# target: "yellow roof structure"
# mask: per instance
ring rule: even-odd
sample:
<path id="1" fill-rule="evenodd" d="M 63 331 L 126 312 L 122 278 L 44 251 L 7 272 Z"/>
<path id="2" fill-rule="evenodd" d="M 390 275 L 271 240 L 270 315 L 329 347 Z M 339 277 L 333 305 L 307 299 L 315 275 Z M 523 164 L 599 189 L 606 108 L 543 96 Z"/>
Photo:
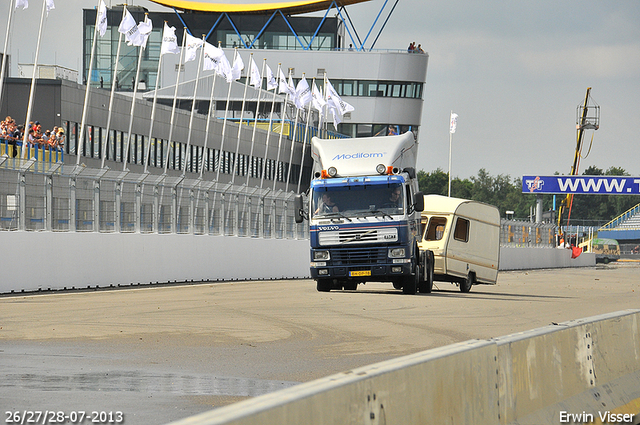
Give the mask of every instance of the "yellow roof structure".
<path id="1" fill-rule="evenodd" d="M 150 0 L 156 3 L 179 10 L 205 12 L 222 13 L 261 14 L 267 14 L 279 9 L 284 14 L 291 15 L 319 11 L 328 9 L 332 4 L 332 0 L 311 0 L 252 3 L 220 3 L 209 0 Z M 340 7 L 363 2 L 372 1 L 370 0 L 336 0 L 336 4 Z"/>

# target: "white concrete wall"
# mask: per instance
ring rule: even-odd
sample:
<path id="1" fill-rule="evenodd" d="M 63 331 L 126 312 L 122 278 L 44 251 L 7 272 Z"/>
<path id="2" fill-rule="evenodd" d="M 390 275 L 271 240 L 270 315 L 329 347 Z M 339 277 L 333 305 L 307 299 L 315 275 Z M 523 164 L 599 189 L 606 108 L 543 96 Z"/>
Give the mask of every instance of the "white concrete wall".
<path id="1" fill-rule="evenodd" d="M 91 233 L 73 232 L 17 232 L 0 232 L 0 255 L 3 260 L 3 267 L 0 280 L 0 293 L 53 289 L 97 287 L 179 281 L 274 279 L 309 277 L 309 240 L 258 239 L 223 236 L 164 234 Z"/>
<path id="2" fill-rule="evenodd" d="M 524 247 L 500 247 L 500 257 L 499 270 L 517 270 L 536 269 L 595 266 L 595 253 L 583 253 L 578 257 L 574 259 L 571 258 L 571 250 L 567 249 Z"/>
<path id="3" fill-rule="evenodd" d="M 560 413 L 564 411 L 575 414 L 588 413 L 599 419 L 599 413 L 636 414 L 633 424 L 638 424 L 640 404 L 640 310 L 627 310 L 582 320 L 572 321 L 486 341 L 474 340 L 434 349 L 356 369 L 292 387 L 177 421 L 172 425 L 292 425 L 393 424 L 416 425 L 429 424 L 561 424 Z"/>
<path id="4" fill-rule="evenodd" d="M 242 237 L 172 234 L 147 234 L 72 232 L 17 232 L 0 232 L 0 254 L 5 261 L 0 280 L 0 293 L 72 288 L 101 287 L 183 281 L 247 280 L 297 278 L 309 278 L 309 241 L 249 238 Z M 500 270 L 510 270 L 567 267 L 595 266 L 595 254 L 583 253 L 576 259 L 571 259 L 569 250 L 537 248 L 516 248 L 502 247 L 500 251 Z"/>

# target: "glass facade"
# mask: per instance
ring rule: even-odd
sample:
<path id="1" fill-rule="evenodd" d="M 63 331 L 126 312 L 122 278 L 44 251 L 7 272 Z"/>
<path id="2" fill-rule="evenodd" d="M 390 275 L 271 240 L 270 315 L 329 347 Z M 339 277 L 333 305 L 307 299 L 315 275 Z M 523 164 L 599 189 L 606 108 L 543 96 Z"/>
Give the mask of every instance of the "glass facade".
<path id="1" fill-rule="evenodd" d="M 337 18 L 327 18 L 318 30 L 323 18 L 317 17 L 287 17 L 288 23 L 281 17 L 277 16 L 269 23 L 270 15 L 227 15 L 213 28 L 220 15 L 216 13 L 205 13 L 197 12 L 177 14 L 172 12 L 149 12 L 148 17 L 152 22 L 154 27 L 148 40 L 146 49 L 143 49 L 138 90 L 146 90 L 155 88 L 162 38 L 163 22 L 180 29 L 186 25 L 193 36 L 208 35 L 207 41 L 225 48 L 230 47 L 290 50 L 333 50 L 338 47 Z M 97 40 L 93 70 L 89 79 L 92 87 L 110 88 L 114 77 L 119 91 L 133 90 L 133 87 L 140 48 L 120 42 L 120 58 L 116 65 L 119 35 L 118 27 L 122 19 L 122 6 L 116 6 L 108 10 L 108 26 L 105 35 Z M 96 13 L 95 9 L 84 9 L 83 80 L 85 83 L 90 61 L 95 25 Z M 138 6 L 129 6 L 128 10 L 137 22 L 144 21 L 145 9 Z M 177 29 L 178 44 L 182 43 L 183 31 Z M 289 30 L 289 23 L 295 30 L 295 35 Z M 240 36 L 234 28 L 240 28 Z"/>

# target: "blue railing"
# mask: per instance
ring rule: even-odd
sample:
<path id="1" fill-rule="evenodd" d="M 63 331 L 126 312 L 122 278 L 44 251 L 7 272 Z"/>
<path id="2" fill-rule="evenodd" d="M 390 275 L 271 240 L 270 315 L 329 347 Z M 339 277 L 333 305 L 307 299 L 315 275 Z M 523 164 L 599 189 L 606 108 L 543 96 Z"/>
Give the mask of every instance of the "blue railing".
<path id="1" fill-rule="evenodd" d="M 38 162 L 47 162 L 51 163 L 62 162 L 64 161 L 64 151 L 61 147 L 55 148 L 43 145 L 30 145 L 24 157 L 28 159 L 34 158 Z M 19 140 L 4 138 L 0 138 L 0 156 L 5 155 L 10 159 L 14 158 L 19 159 L 23 157 L 23 143 Z"/>

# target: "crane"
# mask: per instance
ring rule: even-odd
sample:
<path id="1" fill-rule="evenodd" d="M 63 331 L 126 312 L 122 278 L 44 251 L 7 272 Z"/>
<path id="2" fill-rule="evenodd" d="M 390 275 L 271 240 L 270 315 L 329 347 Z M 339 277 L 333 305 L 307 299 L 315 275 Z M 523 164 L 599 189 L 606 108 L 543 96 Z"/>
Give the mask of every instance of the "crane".
<path id="1" fill-rule="evenodd" d="M 587 87 L 585 99 L 583 104 L 577 106 L 576 120 L 577 140 L 573 163 L 571 169 L 570 175 L 574 176 L 578 174 L 578 169 L 583 143 L 584 135 L 587 130 L 598 130 L 600 117 L 600 107 L 590 97 L 591 87 Z M 568 209 L 567 225 L 570 218 L 573 194 L 567 194 L 565 198 L 560 202 L 557 215 L 558 219 L 557 223 L 558 227 L 558 240 L 564 238 L 564 234 L 562 229 L 564 213 Z"/>

